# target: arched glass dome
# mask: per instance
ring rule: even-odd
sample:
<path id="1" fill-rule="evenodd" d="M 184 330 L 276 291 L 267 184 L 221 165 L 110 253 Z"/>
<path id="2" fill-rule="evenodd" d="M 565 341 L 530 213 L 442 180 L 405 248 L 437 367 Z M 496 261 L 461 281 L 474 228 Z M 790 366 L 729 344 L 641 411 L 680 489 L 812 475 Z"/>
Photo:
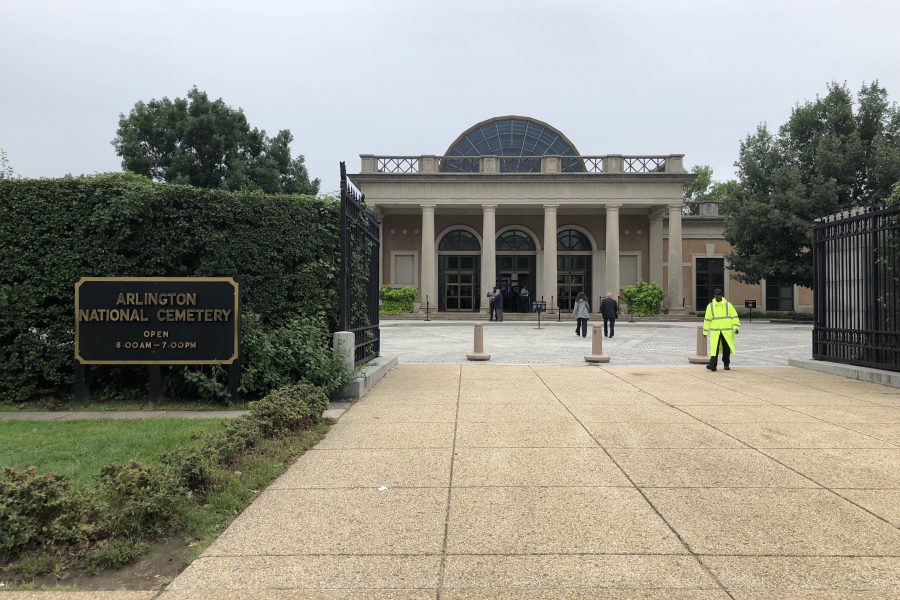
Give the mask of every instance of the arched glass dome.
<path id="1" fill-rule="evenodd" d="M 460 135 L 450 146 L 445 155 L 449 157 L 473 157 L 487 155 L 495 155 L 509 158 L 500 160 L 500 172 L 541 172 L 540 156 L 580 156 L 576 148 L 561 132 L 547 124 L 527 117 L 508 116 L 494 118 L 477 124 Z M 478 161 L 443 159 L 440 168 L 441 172 L 478 172 Z M 581 160 L 562 160 L 561 170 L 565 172 L 585 171 Z"/>

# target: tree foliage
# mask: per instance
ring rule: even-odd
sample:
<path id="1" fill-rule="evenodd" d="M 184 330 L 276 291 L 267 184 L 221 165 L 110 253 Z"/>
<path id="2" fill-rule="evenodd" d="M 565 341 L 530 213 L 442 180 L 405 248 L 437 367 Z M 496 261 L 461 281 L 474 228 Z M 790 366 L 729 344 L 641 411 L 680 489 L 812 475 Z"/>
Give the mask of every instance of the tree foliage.
<path id="1" fill-rule="evenodd" d="M 294 140 L 291 132 L 285 128 L 269 139 L 264 130 L 251 128 L 242 110 L 230 107 L 220 98 L 212 102 L 206 93 L 194 87 L 182 98 L 138 101 L 127 116 L 120 114 L 117 134 L 112 143 L 122 160 L 123 170 L 141 174 L 156 180 L 205 188 L 218 188 L 230 190 L 255 190 L 272 193 L 317 194 L 319 189 L 319 179 L 310 182 L 303 155 L 291 158 L 290 143 Z"/>
<path id="2" fill-rule="evenodd" d="M 707 165 L 695 165 L 690 172 L 698 176 L 683 188 L 684 206 L 684 214 L 691 215 L 700 215 L 700 203 L 713 202 L 719 204 L 719 213 L 723 214 L 724 199 L 727 195 L 732 194 L 737 182 L 733 180 L 718 182 L 713 179 L 713 169 Z"/>
<path id="3" fill-rule="evenodd" d="M 10 179 L 14 177 L 15 173 L 12 167 L 9 162 L 7 154 L 1 147 L 0 150 L 0 179 Z"/>
<path id="4" fill-rule="evenodd" d="M 846 85 L 831 83 L 825 96 L 795 106 L 788 121 L 774 135 L 763 123 L 741 142 L 738 162 L 739 183 L 724 196 L 725 236 L 734 249 L 727 257 L 738 278 L 746 283 L 757 283 L 763 278 L 772 283 L 812 286 L 813 277 L 811 249 L 813 220 L 856 206 L 867 206 L 885 199 L 894 183 L 900 179 L 900 111 L 894 103 L 889 103 L 886 90 L 874 82 L 862 87 L 855 100 Z"/>

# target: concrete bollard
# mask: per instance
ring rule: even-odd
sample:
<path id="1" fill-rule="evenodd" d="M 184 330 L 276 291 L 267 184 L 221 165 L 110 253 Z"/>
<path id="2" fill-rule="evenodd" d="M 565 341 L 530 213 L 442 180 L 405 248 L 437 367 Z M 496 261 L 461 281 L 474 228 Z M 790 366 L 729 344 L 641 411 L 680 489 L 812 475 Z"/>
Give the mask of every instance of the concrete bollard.
<path id="1" fill-rule="evenodd" d="M 709 362 L 709 358 L 707 348 L 707 341 L 706 336 L 703 335 L 703 326 L 698 326 L 696 340 L 696 355 L 689 356 L 689 362 L 692 364 L 705 364 Z"/>
<path id="2" fill-rule="evenodd" d="M 602 325 L 592 325 L 592 354 L 585 356 L 584 361 L 591 363 L 606 363 L 610 361 L 610 357 L 603 354 L 602 345 L 603 335 Z"/>
<path id="3" fill-rule="evenodd" d="M 466 354 L 467 359 L 471 361 L 485 361 L 490 360 L 491 356 L 490 354 L 484 352 L 483 333 L 484 324 L 478 323 L 474 325 L 474 352 Z"/>

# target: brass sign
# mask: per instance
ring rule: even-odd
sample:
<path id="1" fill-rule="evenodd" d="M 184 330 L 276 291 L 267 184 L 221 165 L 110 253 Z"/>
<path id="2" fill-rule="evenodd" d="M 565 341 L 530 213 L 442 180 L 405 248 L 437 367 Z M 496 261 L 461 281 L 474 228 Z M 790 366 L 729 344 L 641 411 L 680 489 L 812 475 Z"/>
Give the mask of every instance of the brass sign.
<path id="1" fill-rule="evenodd" d="M 80 364 L 231 364 L 238 358 L 239 284 L 231 277 L 187 278 L 83 277 L 75 285 L 75 357 Z"/>

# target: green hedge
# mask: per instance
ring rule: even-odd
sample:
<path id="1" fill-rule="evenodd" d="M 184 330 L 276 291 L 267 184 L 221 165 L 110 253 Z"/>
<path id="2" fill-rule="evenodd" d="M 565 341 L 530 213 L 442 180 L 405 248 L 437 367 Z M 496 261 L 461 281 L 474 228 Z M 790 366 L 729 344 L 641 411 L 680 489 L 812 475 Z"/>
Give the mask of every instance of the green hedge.
<path id="1" fill-rule="evenodd" d="M 235 276 L 240 279 L 246 307 L 258 315 L 265 326 L 279 327 L 298 317 L 312 317 L 334 329 L 337 307 L 339 205 L 335 201 L 301 196 L 270 196 L 252 192 L 230 192 L 156 183 L 135 175 L 117 174 L 74 178 L 0 180 L 0 402 L 31 401 L 70 395 L 73 376 L 74 283 L 80 276 Z M 112 387 L 132 385 L 143 395 L 146 371 L 109 367 L 95 370 L 101 389 L 104 377 Z"/>
<path id="2" fill-rule="evenodd" d="M 639 281 L 631 286 L 627 286 L 623 291 L 623 296 L 628 304 L 628 313 L 638 316 L 651 316 L 659 314 L 664 296 L 664 292 L 658 284 L 651 282 Z"/>

